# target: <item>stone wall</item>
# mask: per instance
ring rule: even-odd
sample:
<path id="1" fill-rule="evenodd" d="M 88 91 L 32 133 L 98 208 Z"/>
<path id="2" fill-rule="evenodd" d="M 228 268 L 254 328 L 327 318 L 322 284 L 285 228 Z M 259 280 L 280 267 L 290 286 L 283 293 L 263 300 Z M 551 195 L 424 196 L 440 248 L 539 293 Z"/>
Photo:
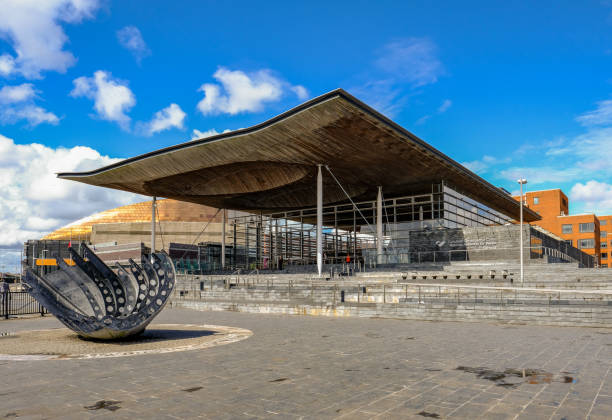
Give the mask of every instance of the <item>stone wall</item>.
<path id="1" fill-rule="evenodd" d="M 391 240 L 384 251 L 383 259 L 378 259 L 379 264 L 440 262 L 461 261 L 518 261 L 520 257 L 520 227 L 516 225 L 452 228 L 405 231 L 395 234 L 391 225 L 388 230 Z M 579 260 L 583 266 L 593 266 L 582 252 L 527 225 L 523 225 L 523 232 L 524 260 L 544 258 L 557 262 L 569 261 L 568 255 L 572 260 Z M 371 249 L 366 251 L 366 260 L 375 259 L 375 250 Z"/>

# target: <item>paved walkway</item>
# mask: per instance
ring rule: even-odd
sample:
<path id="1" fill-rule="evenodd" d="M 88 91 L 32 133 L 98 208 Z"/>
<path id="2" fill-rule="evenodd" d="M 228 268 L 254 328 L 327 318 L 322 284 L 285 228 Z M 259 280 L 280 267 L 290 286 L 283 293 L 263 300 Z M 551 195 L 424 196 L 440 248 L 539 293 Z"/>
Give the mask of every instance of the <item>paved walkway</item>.
<path id="1" fill-rule="evenodd" d="M 155 321 L 161 323 L 197 323 L 241 327 L 253 331 L 254 336 L 236 343 L 197 351 L 107 359 L 0 362 L 0 418 L 198 418 L 398 418 L 436 418 L 555 419 L 612 418 L 612 330 L 603 329 L 497 325 L 484 323 L 455 323 L 373 319 L 284 316 L 165 309 Z M 0 321 L 0 340 L 11 338 L 2 334 L 12 331 L 59 327 L 58 321 L 49 318 Z"/>

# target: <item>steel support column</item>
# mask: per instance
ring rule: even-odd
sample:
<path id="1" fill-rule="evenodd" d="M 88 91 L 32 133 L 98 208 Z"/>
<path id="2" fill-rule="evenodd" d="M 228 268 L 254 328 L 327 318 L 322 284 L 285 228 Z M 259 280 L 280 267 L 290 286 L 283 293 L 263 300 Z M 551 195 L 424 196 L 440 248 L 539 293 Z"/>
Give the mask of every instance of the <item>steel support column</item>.
<path id="1" fill-rule="evenodd" d="M 156 245 L 156 228 L 155 224 L 156 220 L 156 198 L 154 195 L 152 198 L 152 204 L 151 211 L 152 209 L 151 222 L 151 263 L 155 262 L 154 261 L 153 254 L 155 253 Z"/>
<path id="2" fill-rule="evenodd" d="M 226 263 L 226 222 L 227 220 L 226 209 L 222 209 L 222 216 L 221 249 L 221 269 L 225 269 Z"/>
<path id="3" fill-rule="evenodd" d="M 382 220 L 383 216 L 382 201 L 382 186 L 379 186 L 378 189 L 377 201 L 376 216 L 376 230 L 377 260 L 378 265 L 383 263 L 383 229 Z"/>
<path id="4" fill-rule="evenodd" d="M 323 220 L 323 193 L 322 170 L 322 166 L 323 165 L 319 164 L 317 174 L 317 228 L 316 232 L 317 256 L 317 263 L 318 275 L 322 276 L 323 256 L 322 226 Z"/>

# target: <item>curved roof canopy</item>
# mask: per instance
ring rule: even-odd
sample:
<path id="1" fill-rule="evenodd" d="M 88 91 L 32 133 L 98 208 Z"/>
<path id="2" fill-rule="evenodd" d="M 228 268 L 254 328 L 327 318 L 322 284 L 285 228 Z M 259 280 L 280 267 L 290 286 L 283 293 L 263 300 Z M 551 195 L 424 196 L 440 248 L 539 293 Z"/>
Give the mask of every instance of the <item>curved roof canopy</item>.
<path id="1" fill-rule="evenodd" d="M 327 165 L 354 200 L 375 200 L 378 185 L 382 186 L 386 197 L 420 193 L 432 183 L 444 180 L 478 201 L 515 219 L 519 217 L 519 203 L 505 192 L 489 183 L 343 90 L 338 89 L 311 100 L 256 126 L 184 143 L 155 151 L 88 172 L 58 174 L 59 178 L 146 195 L 164 197 L 222 208 L 251 211 L 281 211 L 316 206 L 316 164 Z M 324 204 L 347 202 L 346 197 L 328 173 L 324 172 Z M 525 208 L 525 221 L 539 220 L 535 212 Z"/>

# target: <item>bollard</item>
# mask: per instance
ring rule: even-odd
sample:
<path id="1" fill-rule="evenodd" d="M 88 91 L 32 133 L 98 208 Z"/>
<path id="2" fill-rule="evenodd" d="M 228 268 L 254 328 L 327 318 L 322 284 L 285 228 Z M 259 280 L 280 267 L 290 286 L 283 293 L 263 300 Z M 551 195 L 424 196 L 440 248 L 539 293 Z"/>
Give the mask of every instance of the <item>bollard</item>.
<path id="1" fill-rule="evenodd" d="M 345 291 L 343 290 L 341 290 L 341 294 L 340 299 L 341 303 L 344 303 L 345 301 Z"/>

